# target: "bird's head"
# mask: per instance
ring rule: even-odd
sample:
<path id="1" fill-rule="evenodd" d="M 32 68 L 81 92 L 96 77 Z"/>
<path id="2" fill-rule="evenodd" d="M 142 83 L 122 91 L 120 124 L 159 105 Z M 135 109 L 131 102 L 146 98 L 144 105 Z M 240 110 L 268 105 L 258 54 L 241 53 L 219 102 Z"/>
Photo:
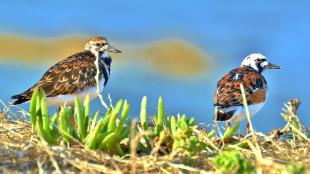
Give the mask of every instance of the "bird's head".
<path id="1" fill-rule="evenodd" d="M 275 65 L 269 62 L 268 62 L 267 58 L 263 55 L 259 53 L 253 53 L 249 55 L 242 61 L 241 66 L 247 66 L 252 68 L 258 72 L 261 73 L 265 70 L 268 69 L 280 69 L 280 66 Z"/>
<path id="2" fill-rule="evenodd" d="M 110 45 L 109 44 L 106 38 L 102 36 L 93 36 L 85 45 L 85 50 L 91 51 L 93 54 L 97 55 L 97 54 L 101 55 L 107 52 L 120 53 L 121 53 L 121 51 L 115 48 Z"/>

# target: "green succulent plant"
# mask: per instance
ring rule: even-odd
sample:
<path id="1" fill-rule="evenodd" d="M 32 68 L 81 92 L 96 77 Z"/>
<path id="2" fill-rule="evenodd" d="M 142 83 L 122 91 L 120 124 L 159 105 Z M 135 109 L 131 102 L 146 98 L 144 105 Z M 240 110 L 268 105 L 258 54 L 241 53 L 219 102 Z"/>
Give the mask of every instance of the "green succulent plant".
<path id="1" fill-rule="evenodd" d="M 240 155 L 240 152 L 235 150 L 231 150 L 229 151 L 223 151 L 211 159 L 211 163 L 212 163 L 217 172 L 222 173 L 227 173 L 246 174 L 252 174 L 256 173 L 255 169 L 250 162 L 250 161 Z"/>

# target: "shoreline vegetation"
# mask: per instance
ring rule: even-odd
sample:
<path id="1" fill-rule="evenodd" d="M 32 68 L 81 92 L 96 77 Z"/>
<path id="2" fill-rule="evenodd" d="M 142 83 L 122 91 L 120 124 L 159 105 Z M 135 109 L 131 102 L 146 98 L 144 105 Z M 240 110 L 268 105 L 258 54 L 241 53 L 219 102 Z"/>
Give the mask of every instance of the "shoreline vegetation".
<path id="1" fill-rule="evenodd" d="M 33 95 L 30 105 L 29 113 L 22 110 L 18 113 L 14 112 L 2 102 L 3 107 L 0 111 L 0 173 L 90 173 L 206 173 L 292 173 L 297 174 L 310 172 L 310 135 L 308 129 L 301 123 L 296 114 L 300 102 L 295 99 L 287 102 L 281 114 L 287 124 L 284 128 L 276 129 L 267 135 L 252 130 L 253 134 L 244 135 L 238 131 L 238 123 L 228 129 L 217 127 L 203 127 L 196 123 L 194 118 L 189 118 L 184 115 L 166 115 L 162 96 L 158 101 L 158 113 L 153 116 L 147 114 L 147 98 L 143 96 L 139 120 L 132 120 L 127 117 L 130 106 L 128 102 L 121 100 L 117 102 L 115 106 L 102 113 L 98 111 L 92 116 L 89 108 L 90 102 L 88 96 L 82 104 L 76 97 L 75 108 L 62 106 L 59 112 L 50 115 L 46 102 L 46 98 L 43 92 L 36 90 Z"/>

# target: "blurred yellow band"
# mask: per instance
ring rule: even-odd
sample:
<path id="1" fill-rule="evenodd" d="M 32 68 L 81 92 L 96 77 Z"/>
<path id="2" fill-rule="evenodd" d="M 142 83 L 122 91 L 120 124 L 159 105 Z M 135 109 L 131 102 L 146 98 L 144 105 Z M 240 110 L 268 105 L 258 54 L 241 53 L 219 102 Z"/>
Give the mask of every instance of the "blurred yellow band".
<path id="1" fill-rule="evenodd" d="M 210 65 L 209 57 L 199 49 L 186 41 L 178 39 L 159 39 L 161 41 L 144 44 L 133 41 L 121 42 L 110 41 L 111 44 L 124 52 L 121 54 L 116 54 L 112 56 L 114 60 L 128 61 L 134 59 L 142 61 L 141 66 L 146 64 L 158 71 L 165 73 L 170 73 L 178 75 L 190 75 L 194 73 L 198 73 L 207 69 Z M 84 43 L 88 40 L 90 36 L 74 35 L 62 37 L 48 38 L 29 37 L 12 35 L 0 35 L 0 60 L 5 61 L 17 61 L 21 63 L 42 64 L 52 64 L 77 52 L 82 51 L 84 47 Z"/>

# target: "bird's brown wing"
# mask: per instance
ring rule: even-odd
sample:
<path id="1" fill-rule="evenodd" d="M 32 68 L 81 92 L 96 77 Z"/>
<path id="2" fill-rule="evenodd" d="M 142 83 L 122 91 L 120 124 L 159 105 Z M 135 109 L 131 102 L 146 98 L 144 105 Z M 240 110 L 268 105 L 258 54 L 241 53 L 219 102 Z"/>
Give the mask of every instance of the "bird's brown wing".
<path id="1" fill-rule="evenodd" d="M 248 104 L 263 103 L 266 98 L 267 83 L 263 76 L 251 68 L 249 67 L 240 67 L 233 70 L 224 76 L 218 81 L 217 85 L 217 89 L 214 96 L 214 100 L 215 106 L 219 106 L 221 108 L 227 108 L 231 106 L 242 106 L 243 104 L 242 96 L 240 88 L 240 84 L 243 84 L 246 96 L 247 102 Z"/>
<path id="2" fill-rule="evenodd" d="M 12 96 L 12 98 L 21 99 L 17 104 L 22 103 L 23 100 L 30 100 L 33 92 L 36 87 L 45 91 L 47 97 L 51 97 L 59 95 L 64 95 L 70 93 L 75 93 L 84 89 L 90 86 L 96 86 L 95 74 L 96 76 L 96 68 L 94 63 L 95 57 L 89 52 L 80 52 L 69 57 L 59 62 L 53 66 L 48 69 L 47 71 L 37 83 L 26 91 L 18 95 Z M 100 69 L 104 69 L 104 66 L 101 62 Z M 102 71 L 99 73 L 107 73 Z"/>

